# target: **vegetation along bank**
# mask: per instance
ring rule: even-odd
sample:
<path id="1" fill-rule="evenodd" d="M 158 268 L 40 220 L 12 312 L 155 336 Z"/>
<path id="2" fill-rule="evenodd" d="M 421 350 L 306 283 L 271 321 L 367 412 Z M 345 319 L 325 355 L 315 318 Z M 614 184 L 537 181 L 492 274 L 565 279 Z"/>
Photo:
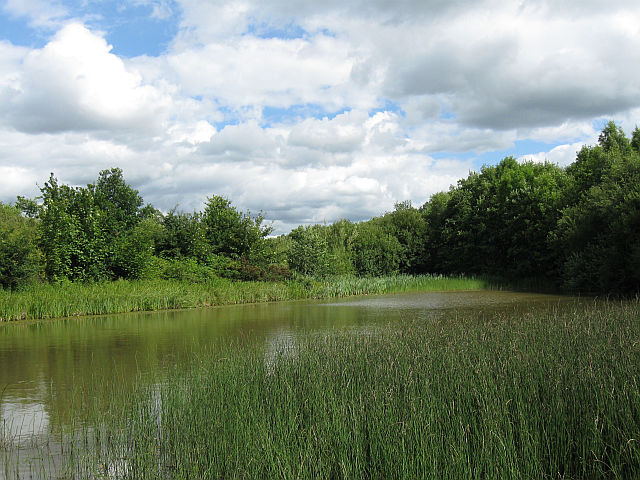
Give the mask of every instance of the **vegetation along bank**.
<path id="1" fill-rule="evenodd" d="M 485 166 L 417 208 L 408 202 L 398 203 L 393 211 L 360 223 L 343 219 L 328 225 L 299 226 L 288 234 L 273 238 L 262 213 L 241 212 L 226 198 L 212 194 L 202 212 L 161 211 L 145 203 L 137 191 L 127 184 L 119 168 L 101 171 L 95 183 L 75 188 L 58 182 L 53 173 L 37 198 L 18 197 L 14 204 L 0 204 L 0 285 L 3 289 L 0 315 L 3 319 L 142 309 L 170 308 L 266 299 L 314 297 L 319 289 L 329 289 L 333 278 L 432 275 L 482 277 L 500 277 L 509 281 L 526 281 L 573 293 L 634 296 L 640 289 L 640 130 L 636 128 L 630 140 L 612 121 L 603 129 L 597 145 L 583 147 L 572 164 L 564 168 L 550 163 L 520 162 L 509 156 L 494 166 Z M 57 307 L 76 297 L 90 297 L 109 306 L 83 306 Z M 33 307 L 14 307 L 26 296 L 34 297 Z M 128 287 L 135 300 L 118 299 Z M 114 280 L 133 282 L 107 285 Z"/>

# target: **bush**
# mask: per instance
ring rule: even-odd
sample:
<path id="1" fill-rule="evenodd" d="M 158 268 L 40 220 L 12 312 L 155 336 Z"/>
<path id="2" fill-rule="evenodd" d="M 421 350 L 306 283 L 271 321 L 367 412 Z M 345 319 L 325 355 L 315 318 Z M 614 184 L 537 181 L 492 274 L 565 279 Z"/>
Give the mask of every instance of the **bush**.
<path id="1" fill-rule="evenodd" d="M 147 279 L 156 278 L 168 280 L 176 280 L 194 283 L 204 283 L 213 280 L 217 277 L 215 270 L 207 265 L 202 265 L 192 258 L 187 258 L 167 259 L 153 256 L 142 276 Z"/>
<path id="2" fill-rule="evenodd" d="M 38 277 L 42 268 L 41 255 L 36 246 L 37 233 L 35 223 L 33 219 L 22 217 L 18 209 L 12 206 L 0 203 L 0 287 L 14 289 L 21 286 Z"/>

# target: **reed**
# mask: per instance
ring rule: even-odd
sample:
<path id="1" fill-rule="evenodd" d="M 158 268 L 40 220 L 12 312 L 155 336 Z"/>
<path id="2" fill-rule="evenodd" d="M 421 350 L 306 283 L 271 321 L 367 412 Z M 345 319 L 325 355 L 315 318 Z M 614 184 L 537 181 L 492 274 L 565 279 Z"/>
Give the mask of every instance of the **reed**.
<path id="1" fill-rule="evenodd" d="M 155 279 L 130 281 L 122 280 L 112 282 L 90 283 L 34 284 L 15 292 L 0 290 L 0 321 L 62 317 L 202 307 L 221 305 L 316 298 L 328 298 L 355 295 L 415 291 L 482 289 L 485 284 L 483 280 L 473 278 L 434 276 L 429 275 L 417 276 L 401 275 L 381 278 L 357 277 L 336 277 L 318 280 L 306 278 L 283 282 L 237 282 L 217 277 L 205 283 L 191 283 L 184 281 Z"/>
<path id="2" fill-rule="evenodd" d="M 83 468 L 118 472 L 121 478 L 409 478 L 499 478 L 514 479 L 547 478 L 640 478 L 640 301 L 623 303 L 603 302 L 573 306 L 566 310 L 547 308 L 533 313 L 483 316 L 468 314 L 394 324 L 362 334 L 346 332 L 303 338 L 293 345 L 275 352 L 256 347 L 248 349 L 233 345 L 210 351 L 195 360 L 189 371 L 173 371 L 165 382 L 142 388 L 126 399 L 114 392 L 114 401 L 121 406 L 118 414 L 99 422 L 102 438 L 109 438 L 109 445 L 91 449 Z"/>

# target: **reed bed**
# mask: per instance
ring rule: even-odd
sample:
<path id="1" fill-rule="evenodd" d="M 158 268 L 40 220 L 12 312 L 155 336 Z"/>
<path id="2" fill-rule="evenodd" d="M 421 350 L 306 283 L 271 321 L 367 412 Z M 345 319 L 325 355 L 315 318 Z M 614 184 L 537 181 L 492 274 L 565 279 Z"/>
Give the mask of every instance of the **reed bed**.
<path id="1" fill-rule="evenodd" d="M 116 472 L 109 478 L 164 479 L 273 478 L 488 479 L 561 479 L 640 478 L 640 302 L 597 302 L 561 310 L 549 308 L 527 314 L 455 315 L 445 318 L 391 324 L 365 333 L 345 332 L 299 339 L 295 345 L 275 352 L 255 347 L 248 350 L 232 345 L 199 356 L 188 371 L 173 371 L 165 382 L 144 388 L 126 398 L 113 393 L 119 413 L 100 423 L 100 437 L 81 462 L 70 458 L 71 471 Z"/>
<path id="2" fill-rule="evenodd" d="M 203 283 L 192 283 L 174 280 L 144 280 L 89 283 L 36 284 L 15 292 L 0 290 L 0 321 L 48 318 L 187 308 L 221 305 L 316 298 L 327 298 L 366 294 L 377 294 L 408 291 L 459 290 L 481 289 L 485 283 L 481 279 L 424 275 L 420 276 L 399 275 L 379 278 L 355 277 L 337 277 L 319 280 L 306 278 L 283 282 L 236 282 L 220 278 Z"/>

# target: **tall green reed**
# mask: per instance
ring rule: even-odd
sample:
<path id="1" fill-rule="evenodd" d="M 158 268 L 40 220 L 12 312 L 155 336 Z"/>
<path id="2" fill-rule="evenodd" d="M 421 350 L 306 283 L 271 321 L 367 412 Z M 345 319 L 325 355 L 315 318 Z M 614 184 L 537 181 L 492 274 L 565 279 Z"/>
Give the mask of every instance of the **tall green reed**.
<path id="1" fill-rule="evenodd" d="M 148 280 L 89 283 L 35 284 L 16 292 L 0 290 L 0 321 L 27 319 L 36 319 L 88 315 L 201 307 L 206 306 L 317 298 L 326 298 L 366 294 L 375 294 L 412 291 L 480 289 L 485 285 L 482 280 L 472 278 L 433 276 L 410 276 L 401 275 L 381 278 L 353 277 L 336 277 L 319 280 L 311 279 L 301 279 L 285 282 L 236 282 L 220 278 L 204 283 L 194 283 L 172 280 Z"/>
<path id="2" fill-rule="evenodd" d="M 640 473 L 640 302 L 619 303 L 598 302 L 561 311 L 552 308 L 528 314 L 470 315 L 408 321 L 362 332 L 347 332 L 301 338 L 289 347 L 241 349 L 233 345 L 201 355 L 187 372 L 175 370 L 165 383 L 140 390 L 114 418 L 100 425 L 114 440 L 112 446 L 101 451 L 101 464 L 120 466 L 124 478 L 591 478 L 637 478 Z"/>

